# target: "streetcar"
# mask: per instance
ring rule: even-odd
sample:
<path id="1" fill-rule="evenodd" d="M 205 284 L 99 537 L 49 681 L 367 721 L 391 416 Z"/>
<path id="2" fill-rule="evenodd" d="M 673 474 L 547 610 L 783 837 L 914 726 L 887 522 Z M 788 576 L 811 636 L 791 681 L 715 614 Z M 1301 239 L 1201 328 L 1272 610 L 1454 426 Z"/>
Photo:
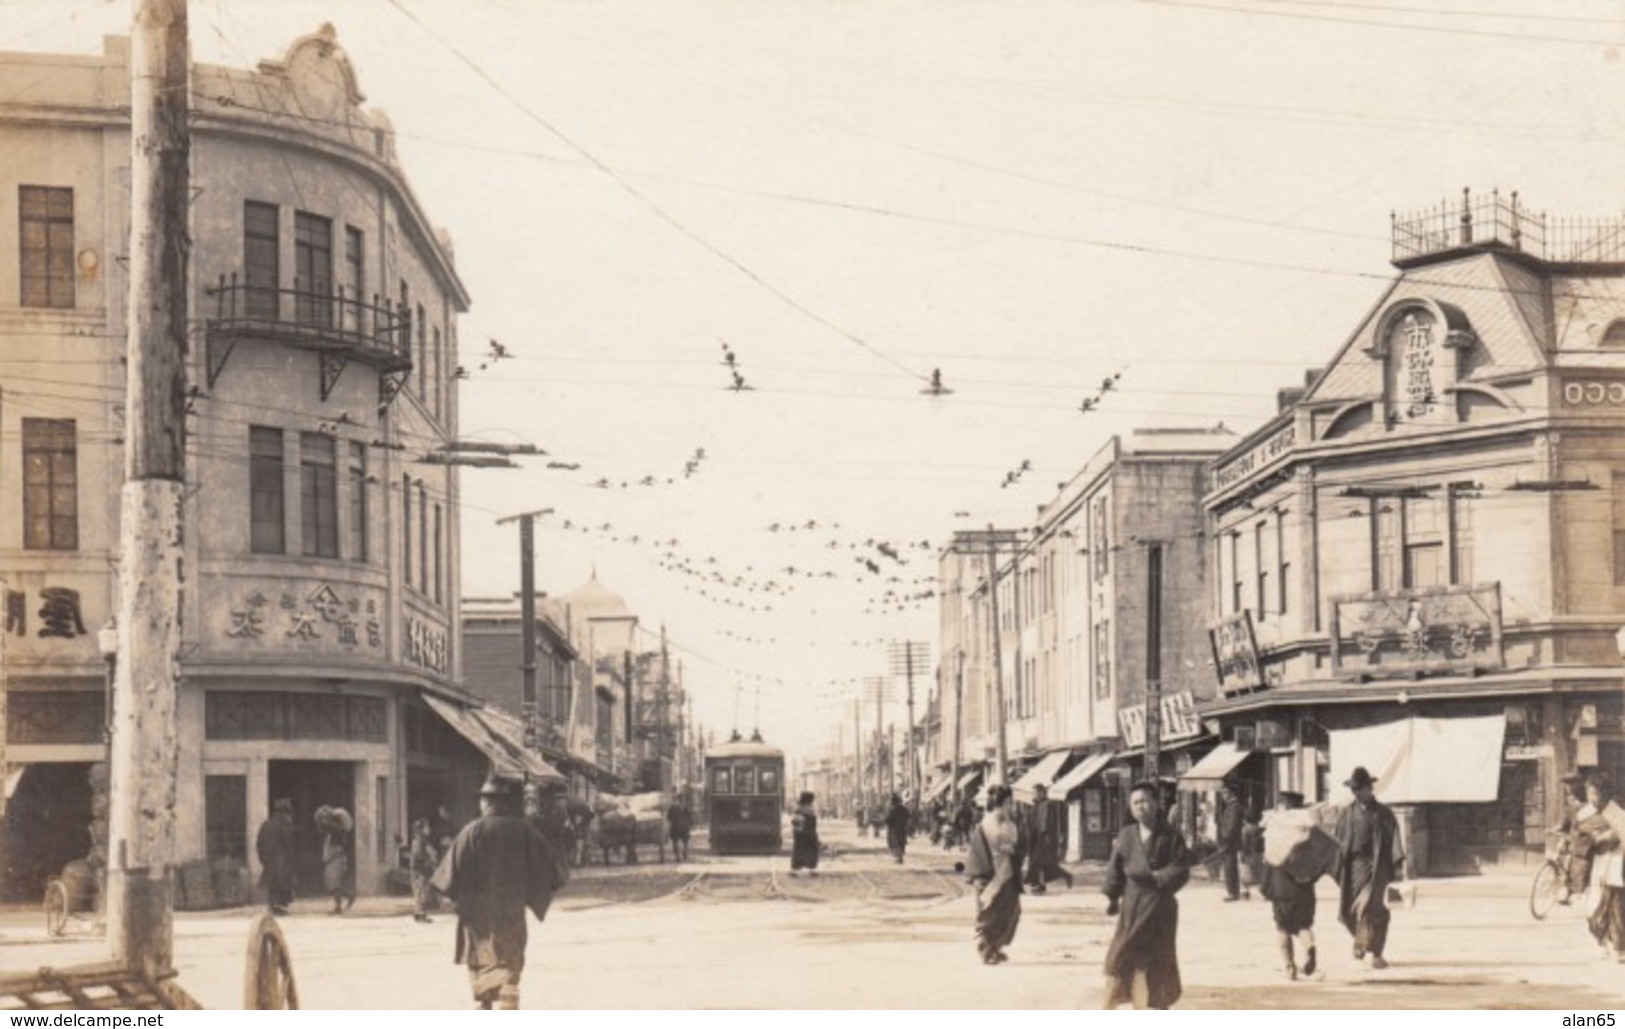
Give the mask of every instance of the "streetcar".
<path id="1" fill-rule="evenodd" d="M 764 743 L 757 732 L 748 741 L 735 738 L 710 750 L 705 757 L 706 798 L 711 851 L 720 854 L 757 853 L 777 853 L 782 847 L 782 817 L 784 809 L 784 755 L 782 750 Z"/>

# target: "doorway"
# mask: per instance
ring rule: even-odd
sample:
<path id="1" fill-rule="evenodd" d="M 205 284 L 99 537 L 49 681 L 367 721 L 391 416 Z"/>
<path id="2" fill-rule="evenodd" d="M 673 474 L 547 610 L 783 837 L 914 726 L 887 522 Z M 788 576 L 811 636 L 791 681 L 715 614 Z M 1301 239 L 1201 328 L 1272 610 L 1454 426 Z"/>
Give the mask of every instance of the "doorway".
<path id="1" fill-rule="evenodd" d="M 67 862 L 86 858 L 91 850 L 92 794 L 88 762 L 30 764 L 15 772 L 15 788 L 6 807 L 3 847 L 0 851 L 4 858 L 3 896 L 6 901 L 39 903 L 47 878 L 60 875 Z"/>
<path id="2" fill-rule="evenodd" d="M 353 818 L 356 812 L 355 793 L 355 766 L 353 762 L 273 760 L 268 763 L 268 807 L 281 798 L 288 798 L 293 804 L 295 837 L 294 889 L 297 897 L 325 896 L 322 856 L 322 834 L 315 824 L 315 810 L 324 805 L 343 807 Z M 353 832 L 348 843 L 349 866 L 353 874 L 355 867 L 355 844 Z"/>

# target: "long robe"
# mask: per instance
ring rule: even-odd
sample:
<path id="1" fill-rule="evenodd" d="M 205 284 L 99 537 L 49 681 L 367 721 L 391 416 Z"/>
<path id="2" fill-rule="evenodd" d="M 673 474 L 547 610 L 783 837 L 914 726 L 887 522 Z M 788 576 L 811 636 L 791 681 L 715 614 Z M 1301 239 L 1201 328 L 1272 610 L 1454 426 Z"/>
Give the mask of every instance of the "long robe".
<path id="1" fill-rule="evenodd" d="M 1387 887 L 1395 880 L 1405 860 L 1396 817 L 1390 809 L 1373 798 L 1368 806 L 1356 801 L 1343 811 L 1338 820 L 1335 836 L 1339 846 L 1339 920 L 1353 934 L 1356 956 L 1382 956 L 1386 945 L 1390 915 L 1386 902 Z"/>
<path id="2" fill-rule="evenodd" d="M 1175 894 L 1189 881 L 1189 854 L 1182 836 L 1159 817 L 1148 839 L 1141 839 L 1141 828 L 1136 822 L 1124 827 L 1115 841 L 1108 864 L 1103 892 L 1120 906 L 1118 923 L 1105 960 L 1108 1007 L 1132 998 L 1136 973 L 1144 974 L 1145 995 L 1134 1000 L 1151 1008 L 1168 1008 L 1182 996 L 1182 985 L 1177 956 L 1178 903 Z"/>
<path id="3" fill-rule="evenodd" d="M 256 838 L 256 854 L 262 867 L 260 882 L 266 891 L 268 906 L 274 909 L 285 909 L 293 900 L 295 831 L 291 818 L 273 815 L 261 825 Z"/>
<path id="4" fill-rule="evenodd" d="M 903 857 L 907 846 L 910 814 L 906 806 L 900 803 L 890 805 L 885 821 L 887 832 L 888 848 L 894 859 Z"/>
<path id="5" fill-rule="evenodd" d="M 792 818 L 792 853 L 791 870 L 816 869 L 819 861 L 819 853 L 818 820 L 816 812 L 809 804 L 797 808 Z"/>
<path id="6" fill-rule="evenodd" d="M 1023 827 L 1026 839 L 1027 865 L 1024 880 L 1028 886 L 1045 887 L 1048 882 L 1058 879 L 1066 879 L 1070 888 L 1072 879 L 1070 873 L 1060 866 L 1058 854 L 1058 840 L 1055 829 L 1058 819 L 1054 813 L 1057 802 L 1047 798 L 1040 802 L 1036 802 L 1029 808 Z"/>
<path id="7" fill-rule="evenodd" d="M 490 814 L 471 823 L 458 834 L 433 877 L 433 886 L 455 902 L 458 916 L 454 962 L 468 966 L 476 1000 L 491 999 L 503 985 L 517 986 L 524 964 L 527 939 L 526 908 L 542 921 L 551 903 L 556 867 L 551 847 L 545 839 L 519 816 Z"/>
<path id="8" fill-rule="evenodd" d="M 1577 819 L 1581 829 L 1589 834 L 1595 842 L 1585 903 L 1588 926 L 1594 938 L 1617 958 L 1625 958 L 1625 851 L 1622 847 L 1622 836 L 1612 827 L 1616 824 L 1625 826 L 1625 814 L 1612 799 L 1599 813 L 1589 803 L 1582 811 L 1583 817 Z"/>
<path id="9" fill-rule="evenodd" d="M 985 869 L 990 874 L 976 877 L 979 888 L 976 892 L 977 909 L 975 935 L 979 952 L 985 961 L 1002 958 L 1004 948 L 1012 943 L 1020 920 L 1021 870 L 1024 853 L 1020 830 L 1016 823 L 999 817 L 998 812 L 989 812 L 973 832 L 972 848 L 980 852 L 973 862 L 978 873 Z"/>

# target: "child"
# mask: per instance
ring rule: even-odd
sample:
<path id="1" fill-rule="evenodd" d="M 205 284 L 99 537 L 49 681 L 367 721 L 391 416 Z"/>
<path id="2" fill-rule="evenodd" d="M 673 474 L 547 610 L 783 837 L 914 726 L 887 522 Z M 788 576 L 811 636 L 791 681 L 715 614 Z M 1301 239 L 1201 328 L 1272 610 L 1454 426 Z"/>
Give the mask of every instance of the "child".
<path id="1" fill-rule="evenodd" d="M 429 882 L 438 862 L 433 832 L 428 818 L 420 818 L 414 823 L 410 851 L 410 870 L 415 921 L 422 923 L 433 922 L 426 912 L 430 887 Z"/>

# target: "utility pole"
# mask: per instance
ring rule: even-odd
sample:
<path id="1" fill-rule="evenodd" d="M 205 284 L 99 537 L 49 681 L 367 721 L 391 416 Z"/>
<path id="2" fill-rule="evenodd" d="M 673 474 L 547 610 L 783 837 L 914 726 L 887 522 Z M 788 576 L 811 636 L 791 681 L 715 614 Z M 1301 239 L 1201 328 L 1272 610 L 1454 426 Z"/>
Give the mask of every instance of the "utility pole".
<path id="1" fill-rule="evenodd" d="M 1161 633 L 1163 554 L 1161 543 L 1151 543 L 1147 549 L 1147 624 L 1145 746 L 1146 780 L 1157 783 L 1160 772 L 1160 745 L 1161 741 L 1160 708 L 1162 691 L 1161 672 Z"/>
<path id="2" fill-rule="evenodd" d="M 993 782 L 1006 783 L 1008 763 L 1007 732 L 1008 713 L 1005 708 L 1002 668 L 1001 628 L 999 619 L 996 529 L 989 523 L 987 542 L 988 580 L 992 638 L 992 681 L 994 688 L 994 703 L 998 729 L 996 739 L 996 761 Z"/>
<path id="3" fill-rule="evenodd" d="M 965 653 L 962 648 L 957 651 L 957 666 L 955 676 L 955 714 L 954 719 L 951 796 L 953 803 L 953 810 L 957 812 L 962 799 L 959 783 L 962 754 L 964 677 Z"/>
<path id="4" fill-rule="evenodd" d="M 861 705 L 861 693 L 858 697 L 854 697 L 854 771 L 853 782 L 856 791 L 860 796 L 864 788 L 864 780 L 862 756 Z"/>
<path id="5" fill-rule="evenodd" d="M 521 712 L 525 748 L 534 750 L 538 745 L 536 634 L 534 524 L 536 517 L 553 513 L 550 508 L 497 519 L 496 525 L 504 525 L 518 520 L 520 535 L 520 573 L 521 661 L 522 691 Z"/>
<path id="6" fill-rule="evenodd" d="M 625 702 L 625 729 L 627 745 L 628 782 L 637 782 L 638 771 L 639 749 L 636 744 L 635 723 L 635 710 L 637 702 L 637 692 L 633 679 L 633 658 L 630 647 L 623 652 L 623 663 Z"/>
<path id="7" fill-rule="evenodd" d="M 914 672 L 916 665 L 923 666 L 928 662 L 929 646 L 925 641 L 892 641 L 889 650 L 889 669 L 892 675 L 904 675 L 907 683 L 907 734 L 905 747 L 907 763 L 906 784 L 911 793 L 912 803 L 917 811 L 919 801 L 920 787 L 916 773 L 915 753 Z"/>
<path id="8" fill-rule="evenodd" d="M 114 959 L 155 977 L 173 968 L 173 932 L 170 881 L 176 831 L 178 740 L 177 696 L 181 623 L 182 557 L 189 233 L 189 44 L 186 0 L 133 0 L 134 26 L 129 54 L 131 85 L 131 187 L 125 397 L 127 408 L 124 480 L 121 492 L 118 627 L 120 634 L 112 724 L 107 900 L 109 940 Z"/>

